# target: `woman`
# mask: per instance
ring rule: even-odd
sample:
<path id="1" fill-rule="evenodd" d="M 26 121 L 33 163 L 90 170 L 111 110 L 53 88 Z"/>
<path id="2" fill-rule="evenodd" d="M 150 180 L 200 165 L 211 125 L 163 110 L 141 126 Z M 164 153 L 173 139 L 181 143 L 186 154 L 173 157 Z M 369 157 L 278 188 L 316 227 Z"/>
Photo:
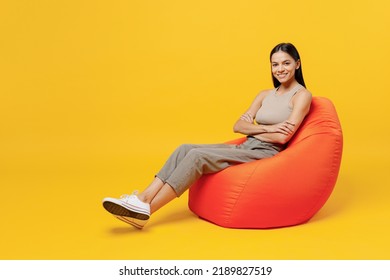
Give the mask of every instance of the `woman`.
<path id="1" fill-rule="evenodd" d="M 305 87 L 299 53 L 291 43 L 281 43 L 274 47 L 270 55 L 273 83 L 276 88 L 260 92 L 254 100 L 249 108 L 237 121 L 234 126 L 234 132 L 247 135 L 246 141 L 239 145 L 222 144 L 208 145 L 181 145 L 170 157 L 150 185 L 141 194 L 123 195 L 120 199 L 112 198 L 105 198 L 102 203 L 105 209 L 119 219 L 140 229 L 149 221 L 150 215 L 175 198 L 180 196 L 184 192 L 203 174 L 214 173 L 233 165 L 243 163 L 273 156 L 284 149 L 285 145 L 291 138 L 297 130 L 310 109 L 312 95 Z"/>

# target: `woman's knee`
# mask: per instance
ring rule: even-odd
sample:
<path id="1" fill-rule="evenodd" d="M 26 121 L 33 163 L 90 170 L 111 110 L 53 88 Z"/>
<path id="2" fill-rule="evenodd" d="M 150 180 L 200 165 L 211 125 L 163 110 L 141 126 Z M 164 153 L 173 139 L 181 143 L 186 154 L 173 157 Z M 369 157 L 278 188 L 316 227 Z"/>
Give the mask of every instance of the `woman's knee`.
<path id="1" fill-rule="evenodd" d="M 190 151 L 195 148 L 195 145 L 191 144 L 181 144 L 177 149 L 177 151 L 185 152 L 186 153 Z"/>

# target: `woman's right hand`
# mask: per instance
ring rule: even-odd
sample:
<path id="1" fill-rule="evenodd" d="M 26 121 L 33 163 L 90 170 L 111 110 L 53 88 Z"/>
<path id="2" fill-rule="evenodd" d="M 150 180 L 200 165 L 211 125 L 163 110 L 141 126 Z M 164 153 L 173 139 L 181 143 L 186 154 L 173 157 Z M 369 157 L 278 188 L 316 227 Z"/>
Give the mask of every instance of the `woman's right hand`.
<path id="1" fill-rule="evenodd" d="M 245 122 L 253 123 L 254 118 L 253 117 L 248 111 L 247 113 L 243 114 L 240 118 L 240 120 L 247 121 Z"/>

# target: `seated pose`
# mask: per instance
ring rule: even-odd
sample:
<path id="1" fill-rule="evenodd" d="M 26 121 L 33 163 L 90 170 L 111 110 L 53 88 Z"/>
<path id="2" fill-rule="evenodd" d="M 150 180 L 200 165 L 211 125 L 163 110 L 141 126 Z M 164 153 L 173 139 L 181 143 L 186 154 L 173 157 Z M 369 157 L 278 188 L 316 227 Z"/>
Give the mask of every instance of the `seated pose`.
<path id="1" fill-rule="evenodd" d="M 176 149 L 148 187 L 141 193 L 134 192 L 130 195 L 123 195 L 119 198 L 104 198 L 103 203 L 104 208 L 117 218 L 137 228 L 142 229 L 149 219 L 150 215 L 175 198 L 181 196 L 201 175 L 217 172 L 234 165 L 271 157 L 282 151 L 296 131 L 309 111 L 312 97 L 311 93 L 305 88 L 300 57 L 296 48 L 291 43 L 281 43 L 274 47 L 270 54 L 270 59 L 274 88 L 262 91 L 257 95 L 247 111 L 234 124 L 234 132 L 247 135 L 246 141 L 239 145 L 228 144 L 182 145 Z"/>

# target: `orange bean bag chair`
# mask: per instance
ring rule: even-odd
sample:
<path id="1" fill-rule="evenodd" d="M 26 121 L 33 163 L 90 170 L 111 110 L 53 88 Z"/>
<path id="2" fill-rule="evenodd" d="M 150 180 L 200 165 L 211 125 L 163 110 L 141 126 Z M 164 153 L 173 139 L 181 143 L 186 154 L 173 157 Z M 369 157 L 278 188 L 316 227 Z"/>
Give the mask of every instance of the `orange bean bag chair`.
<path id="1" fill-rule="evenodd" d="M 338 176 L 341 160 L 343 144 L 343 138 L 340 123 L 335 108 L 329 99 L 322 97 L 313 97 L 310 111 L 299 129 L 290 141 L 286 149 L 273 157 L 233 166 L 214 174 L 204 175 L 192 185 L 189 191 L 189 207 L 192 212 L 204 219 L 221 226 L 231 228 L 272 228 L 290 226 L 305 223 L 316 214 L 328 199 L 335 185 Z M 229 143 L 242 143 L 246 138 L 240 138 Z"/>

